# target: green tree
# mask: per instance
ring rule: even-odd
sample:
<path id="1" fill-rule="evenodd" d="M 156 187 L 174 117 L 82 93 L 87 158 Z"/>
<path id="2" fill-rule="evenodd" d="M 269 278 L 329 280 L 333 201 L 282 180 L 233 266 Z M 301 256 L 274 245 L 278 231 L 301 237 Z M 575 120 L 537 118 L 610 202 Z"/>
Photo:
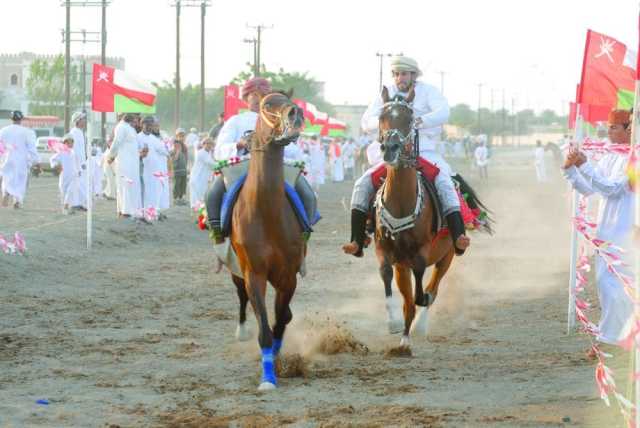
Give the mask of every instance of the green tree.
<path id="1" fill-rule="evenodd" d="M 37 115 L 54 115 L 60 117 L 64 117 L 64 104 L 65 100 L 64 85 L 64 55 L 58 55 L 53 60 L 37 59 L 31 63 L 28 77 L 26 83 L 27 94 L 29 99 L 29 109 L 32 114 Z M 70 79 L 71 105 L 72 109 L 78 108 L 82 105 L 81 98 L 82 78 L 76 65 L 72 63 L 70 69 Z"/>
<path id="2" fill-rule="evenodd" d="M 277 90 L 286 90 L 293 89 L 293 97 L 302 99 L 315 105 L 319 110 L 328 113 L 329 115 L 336 114 L 331 104 L 326 101 L 321 95 L 322 89 L 322 83 L 309 76 L 308 72 L 287 72 L 280 68 L 277 73 L 266 70 L 261 70 L 261 77 L 268 79 L 271 83 L 273 88 Z M 238 74 L 231 82 L 235 84 L 241 85 L 247 80 L 253 77 L 252 69 L 250 66 L 248 71 L 244 71 Z"/>
<path id="3" fill-rule="evenodd" d="M 175 85 L 165 81 L 160 84 L 154 83 L 157 89 L 156 113 L 163 129 L 170 130 L 170 128 L 182 127 L 187 129 L 192 127 L 199 128 L 200 85 L 188 85 L 181 88 L 181 97 L 180 120 L 179 124 L 174 124 L 175 102 Z M 208 131 L 217 121 L 217 116 L 223 109 L 223 105 L 224 87 L 214 89 L 205 93 L 205 129 L 200 131 Z"/>
<path id="4" fill-rule="evenodd" d="M 458 104 L 451 108 L 450 112 L 449 123 L 456 126 L 467 129 L 471 127 L 475 123 L 477 119 L 477 113 L 472 110 L 467 104 Z"/>

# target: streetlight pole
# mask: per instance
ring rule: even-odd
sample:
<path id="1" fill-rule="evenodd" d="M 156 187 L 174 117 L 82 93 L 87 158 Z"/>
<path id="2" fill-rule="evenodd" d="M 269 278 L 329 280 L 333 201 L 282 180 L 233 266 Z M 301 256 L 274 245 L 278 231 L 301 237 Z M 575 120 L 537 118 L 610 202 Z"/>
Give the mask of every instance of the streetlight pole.
<path id="1" fill-rule="evenodd" d="M 387 53 L 376 52 L 376 56 L 379 57 L 379 62 L 380 66 L 379 71 L 379 91 L 383 90 L 382 89 L 383 83 L 383 58 L 386 57 L 391 57 L 395 55 L 395 56 L 402 55 L 402 53 L 397 54 Z"/>

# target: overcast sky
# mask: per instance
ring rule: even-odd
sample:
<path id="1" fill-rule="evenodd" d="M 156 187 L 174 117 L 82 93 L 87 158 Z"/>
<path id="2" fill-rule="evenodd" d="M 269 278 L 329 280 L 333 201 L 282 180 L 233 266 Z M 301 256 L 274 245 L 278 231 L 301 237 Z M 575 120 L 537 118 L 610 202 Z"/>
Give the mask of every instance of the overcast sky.
<path id="1" fill-rule="evenodd" d="M 376 95 L 379 76 L 379 60 L 375 52 L 393 53 L 402 52 L 417 59 L 424 72 L 422 79 L 440 87 L 440 71 L 444 71 L 444 91 L 451 104 L 465 102 L 476 108 L 478 101 L 478 84 L 482 83 L 482 107 L 490 107 L 493 92 L 493 108 L 501 108 L 504 90 L 507 108 L 515 98 L 516 108 L 553 109 L 560 113 L 573 97 L 580 72 L 587 28 L 610 35 L 635 50 L 638 43 L 638 0 L 516 0 L 370 1 L 213 0 L 206 18 L 206 87 L 214 87 L 228 83 L 253 57 L 252 45 L 242 40 L 255 34 L 246 25 L 264 24 L 273 27 L 263 32 L 262 61 L 268 69 L 307 72 L 318 80 L 326 82 L 325 96 L 332 103 L 366 104 Z M 170 0 L 112 0 L 107 13 L 108 55 L 125 57 L 127 71 L 154 81 L 171 80 L 175 70 L 175 11 Z M 0 53 L 27 51 L 45 54 L 64 53 L 60 32 L 65 16 L 60 0 L 0 0 L 3 22 L 0 26 Z M 181 22 L 182 82 L 198 83 L 200 78 L 200 8 L 183 8 Z M 99 8 L 73 7 L 72 12 L 72 30 L 100 31 Z M 73 43 L 72 54 L 99 54 L 99 44 Z M 385 79 L 390 73 L 385 66 Z"/>

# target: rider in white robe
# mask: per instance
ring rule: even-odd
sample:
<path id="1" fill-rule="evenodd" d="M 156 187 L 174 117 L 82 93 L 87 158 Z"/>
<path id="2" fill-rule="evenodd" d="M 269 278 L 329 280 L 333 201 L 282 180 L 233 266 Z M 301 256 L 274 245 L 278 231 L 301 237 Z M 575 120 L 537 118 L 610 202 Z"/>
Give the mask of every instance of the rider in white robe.
<path id="1" fill-rule="evenodd" d="M 585 155 L 574 148 L 570 151 L 564 166 L 564 175 L 578 192 L 587 196 L 599 194 L 605 202 L 600 205 L 596 237 L 622 248 L 630 248 L 633 226 L 634 204 L 634 192 L 630 185 L 627 170 L 629 159 L 628 155 L 616 153 L 608 153 L 595 164 L 587 160 Z M 596 255 L 596 279 L 601 309 L 598 339 L 605 343 L 615 345 L 628 333 L 632 319 L 633 306 L 620 281 L 609 269 L 601 256 Z M 609 116 L 609 137 L 613 143 L 629 145 L 631 128 L 629 112 L 624 110 L 613 110 Z M 633 275 L 629 268 L 621 265 L 614 268 L 627 275 Z M 617 250 L 610 248 L 606 250 L 622 258 L 625 254 L 620 254 Z"/>
<path id="2" fill-rule="evenodd" d="M 134 120 L 132 114 L 125 114 L 122 119 L 115 128 L 115 134 L 113 142 L 109 152 L 109 162 L 115 161 L 115 167 L 117 187 L 117 210 L 120 215 L 125 216 L 141 216 L 142 200 L 141 200 L 140 171 L 140 153 L 138 148 L 137 133 L 131 124 Z"/>
<path id="3" fill-rule="evenodd" d="M 417 62 L 409 57 L 397 56 L 391 59 L 391 69 L 394 83 L 387 87 L 389 98 L 393 100 L 397 96 L 407 98 L 412 90 L 415 95 L 411 104 L 414 118 L 414 127 L 417 131 L 419 156 L 436 165 L 440 170 L 434 182 L 457 254 L 461 254 L 470 244 L 469 238 L 465 236 L 465 229 L 460 210 L 460 202 L 451 176 L 453 172 L 448 164 L 436 150 L 436 143 L 440 138 L 442 127 L 449 117 L 449 108 L 447 100 L 436 87 L 416 80 L 421 74 Z M 343 246 L 344 252 L 361 258 L 365 236 L 365 227 L 367 214 L 374 189 L 371 176 L 378 166 L 368 169 L 355 183 L 351 201 L 352 215 L 352 233 L 351 242 Z M 381 93 L 366 110 L 361 121 L 362 129 L 366 132 L 378 133 L 379 118 L 385 104 Z"/>
<path id="4" fill-rule="evenodd" d="M 2 177 L 2 192 L 3 206 L 8 205 L 9 199 L 13 198 L 14 202 L 14 207 L 19 208 L 23 203 L 25 197 L 29 172 L 32 165 L 38 162 L 39 156 L 36 150 L 35 141 L 35 133 L 31 130 L 20 125 L 23 115 L 19 110 L 12 112 L 12 124 L 0 129 L 0 141 L 2 141 L 7 151 L 0 173 Z"/>

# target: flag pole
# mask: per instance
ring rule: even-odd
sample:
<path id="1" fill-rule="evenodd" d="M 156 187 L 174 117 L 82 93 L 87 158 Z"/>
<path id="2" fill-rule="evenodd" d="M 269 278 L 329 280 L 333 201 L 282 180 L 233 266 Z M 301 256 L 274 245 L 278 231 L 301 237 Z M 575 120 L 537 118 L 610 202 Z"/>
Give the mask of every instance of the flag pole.
<path id="1" fill-rule="evenodd" d="M 573 218 L 577 217 L 579 206 L 579 193 L 574 189 L 572 192 L 572 227 L 570 253 L 570 275 L 568 296 L 569 294 L 567 325 L 567 334 L 571 334 L 575 328 L 576 318 L 575 295 L 575 290 L 577 279 L 578 238 L 578 232 Z M 581 115 L 581 105 L 576 102 L 576 117 L 574 133 L 574 138 L 579 148 L 583 135 L 583 121 Z"/>
<path id="2" fill-rule="evenodd" d="M 637 125 L 640 117 L 638 108 L 640 97 L 640 2 L 638 5 L 638 31 L 639 39 L 638 43 L 639 49 L 637 55 L 635 88 L 631 135 L 631 152 L 630 156 L 635 160 L 634 169 L 634 230 L 632 236 L 640 227 L 640 190 L 638 187 L 638 179 L 640 171 L 640 163 L 638 162 L 636 150 L 639 143 L 638 140 L 639 135 Z M 640 352 L 634 336 L 633 345 L 634 363 L 631 367 L 631 373 L 635 386 L 635 408 L 634 427 L 640 428 L 640 379 L 636 376 L 636 372 L 640 366 Z M 634 290 L 635 294 L 634 311 L 634 321 L 640 319 L 640 307 L 637 302 L 640 295 L 640 252 L 635 242 L 633 243 L 634 263 Z"/>
<path id="3" fill-rule="evenodd" d="M 89 138 L 85 137 L 86 142 L 87 158 L 86 178 L 87 200 L 87 221 L 86 225 L 87 229 L 87 250 L 91 250 L 92 244 L 92 225 L 93 203 L 93 165 L 92 146 Z"/>

